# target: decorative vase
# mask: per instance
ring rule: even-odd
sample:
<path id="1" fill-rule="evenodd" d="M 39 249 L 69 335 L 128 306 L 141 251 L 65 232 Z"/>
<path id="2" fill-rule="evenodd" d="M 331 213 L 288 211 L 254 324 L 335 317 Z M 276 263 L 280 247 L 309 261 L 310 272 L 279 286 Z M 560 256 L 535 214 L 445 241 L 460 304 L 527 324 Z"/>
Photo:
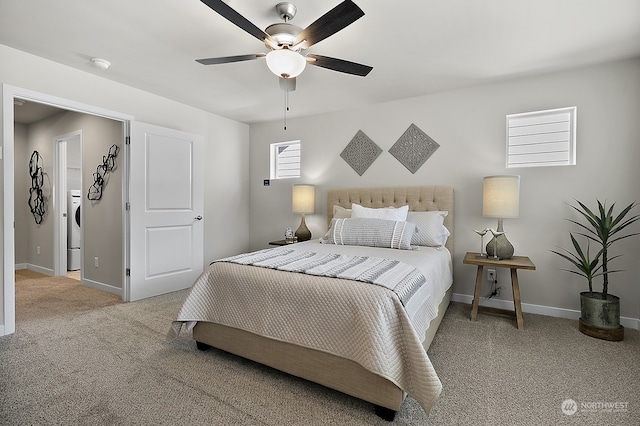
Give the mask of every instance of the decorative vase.
<path id="1" fill-rule="evenodd" d="M 513 245 L 509 242 L 504 233 L 496 237 L 495 236 L 487 243 L 486 247 L 486 251 L 488 258 L 510 259 L 514 253 L 514 249 Z"/>
<path id="2" fill-rule="evenodd" d="M 580 292 L 581 316 L 579 323 L 579 330 L 585 334 L 597 338 L 616 341 L 623 340 L 624 333 L 624 329 L 620 324 L 620 298 L 614 295 L 607 294 L 605 298 L 601 292 L 587 292 Z"/>

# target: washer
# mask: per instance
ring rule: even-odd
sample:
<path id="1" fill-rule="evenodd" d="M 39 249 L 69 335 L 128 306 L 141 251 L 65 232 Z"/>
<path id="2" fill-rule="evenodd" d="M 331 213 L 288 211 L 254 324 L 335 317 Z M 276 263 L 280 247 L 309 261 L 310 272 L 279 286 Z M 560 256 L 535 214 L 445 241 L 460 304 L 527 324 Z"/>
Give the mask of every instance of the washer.
<path id="1" fill-rule="evenodd" d="M 81 204 L 82 196 L 80 190 L 70 190 L 68 193 L 68 201 L 67 218 L 68 222 L 67 227 L 67 244 L 68 248 L 67 259 L 67 267 L 69 271 L 79 270 L 81 267 L 81 220 Z"/>

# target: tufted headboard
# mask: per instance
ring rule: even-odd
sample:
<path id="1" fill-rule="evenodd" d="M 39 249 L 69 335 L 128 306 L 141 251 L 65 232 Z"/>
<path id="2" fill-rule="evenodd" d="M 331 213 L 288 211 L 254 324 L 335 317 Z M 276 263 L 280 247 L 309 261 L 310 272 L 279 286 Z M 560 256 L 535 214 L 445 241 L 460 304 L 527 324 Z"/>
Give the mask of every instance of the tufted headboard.
<path id="1" fill-rule="evenodd" d="M 450 212 L 444 220 L 444 224 L 451 234 L 445 245 L 453 256 L 454 225 L 454 192 L 452 187 L 444 186 L 421 186 L 419 187 L 360 188 L 348 189 L 337 189 L 329 190 L 327 194 L 327 219 L 329 227 L 333 214 L 333 206 L 338 205 L 345 208 L 351 208 L 352 203 L 356 203 L 366 207 L 379 208 L 392 206 L 397 207 L 408 205 L 410 211 L 428 211 L 437 210 Z"/>

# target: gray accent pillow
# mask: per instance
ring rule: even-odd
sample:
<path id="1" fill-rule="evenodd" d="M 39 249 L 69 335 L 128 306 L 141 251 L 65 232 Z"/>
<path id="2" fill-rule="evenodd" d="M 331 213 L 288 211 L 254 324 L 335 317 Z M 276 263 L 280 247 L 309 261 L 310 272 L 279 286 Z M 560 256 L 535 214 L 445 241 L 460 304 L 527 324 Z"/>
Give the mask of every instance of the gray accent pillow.
<path id="1" fill-rule="evenodd" d="M 369 218 L 347 218 L 337 219 L 332 219 L 330 228 L 327 235 L 328 239 L 327 243 L 339 245 L 357 245 L 362 246 L 392 248 L 408 250 L 414 249 L 411 245 L 411 241 L 416 231 L 416 225 L 411 222 Z"/>
<path id="2" fill-rule="evenodd" d="M 433 247 L 440 247 L 445 245 L 450 234 L 448 230 L 444 225 L 444 218 L 448 215 L 448 211 L 428 211 L 424 212 L 408 212 L 407 220 L 416 224 L 417 231 L 412 240 L 413 245 Z"/>

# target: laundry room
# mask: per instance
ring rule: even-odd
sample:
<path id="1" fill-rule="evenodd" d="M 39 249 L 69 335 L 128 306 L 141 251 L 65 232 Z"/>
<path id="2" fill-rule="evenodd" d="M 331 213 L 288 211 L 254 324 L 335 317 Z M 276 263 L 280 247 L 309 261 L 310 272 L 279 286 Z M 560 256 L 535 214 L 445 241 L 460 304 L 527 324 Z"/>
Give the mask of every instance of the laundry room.
<path id="1" fill-rule="evenodd" d="M 53 276 L 70 274 L 81 280 L 81 284 L 122 295 L 123 268 L 124 214 L 123 187 L 124 155 L 112 156 L 113 169 L 106 175 L 100 167 L 111 152 L 122 153 L 125 126 L 122 122 L 62 109 L 54 109 L 52 115 L 35 120 L 25 120 L 16 112 L 14 125 L 15 147 L 14 159 L 15 193 L 15 268 L 31 270 Z M 99 197 L 91 194 L 97 178 L 102 192 Z M 15 110 L 22 106 L 16 105 Z"/>

